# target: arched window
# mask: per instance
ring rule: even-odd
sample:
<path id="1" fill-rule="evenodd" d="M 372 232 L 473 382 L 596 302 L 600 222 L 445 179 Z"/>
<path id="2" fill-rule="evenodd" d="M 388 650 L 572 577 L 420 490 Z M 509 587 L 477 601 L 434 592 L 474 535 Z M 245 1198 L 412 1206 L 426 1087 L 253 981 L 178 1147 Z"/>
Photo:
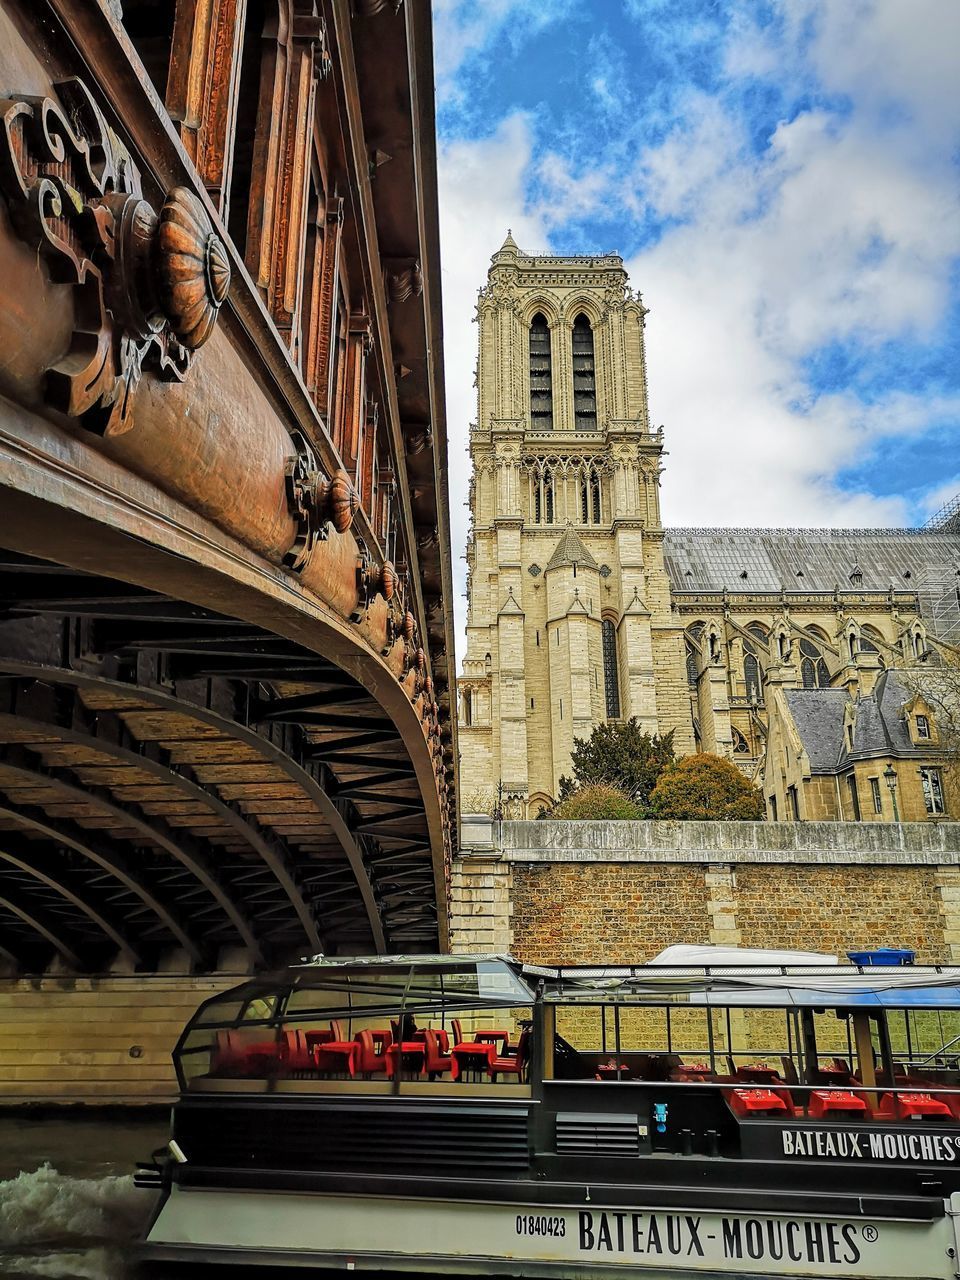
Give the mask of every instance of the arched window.
<path id="1" fill-rule="evenodd" d="M 749 653 L 744 656 L 744 676 L 746 695 L 749 700 L 755 702 L 761 701 L 761 696 L 762 683 L 759 662 L 754 654 Z"/>
<path id="2" fill-rule="evenodd" d="M 534 471 L 531 480 L 533 488 L 533 518 L 535 524 L 553 524 L 555 517 L 554 480 L 552 468 L 548 466 L 543 466 Z"/>
<path id="3" fill-rule="evenodd" d="M 875 640 L 882 640 L 880 633 L 867 626 L 862 629 L 859 644 L 859 651 L 862 653 L 874 653 L 878 655 L 880 668 L 885 668 L 885 660 Z"/>
<path id="4" fill-rule="evenodd" d="M 581 521 L 584 524 L 598 525 L 602 523 L 602 496 L 600 476 L 596 468 L 591 466 L 580 471 L 577 480 Z"/>
<path id="5" fill-rule="evenodd" d="M 747 740 L 741 732 L 735 728 L 732 729 L 733 748 L 734 754 L 750 755 L 750 748 Z"/>
<path id="6" fill-rule="evenodd" d="M 601 482 L 598 472 L 592 468 L 590 478 L 590 489 L 592 522 L 598 526 L 602 521 Z"/>
<path id="7" fill-rule="evenodd" d="M 608 719 L 615 719 L 621 716 L 619 684 L 618 657 L 616 627 L 610 619 L 602 619 L 602 645 L 605 683 L 606 713 Z"/>
<path id="8" fill-rule="evenodd" d="M 821 653 L 815 644 L 805 638 L 799 640 L 801 682 L 804 688 L 828 687 L 830 683 L 829 672 Z"/>
<path id="9" fill-rule="evenodd" d="M 469 727 L 472 723 L 472 691 L 469 689 L 463 689 L 461 699 L 461 722 L 464 727 Z"/>
<path id="10" fill-rule="evenodd" d="M 593 333 L 587 317 L 581 313 L 575 319 L 572 339 L 575 428 L 579 431 L 595 431 L 597 426 L 595 370 Z"/>
<path id="11" fill-rule="evenodd" d="M 701 652 L 699 646 L 705 623 L 697 622 L 689 627 L 685 638 L 686 650 L 686 667 L 688 683 L 692 686 L 696 687 L 701 665 Z"/>
<path id="12" fill-rule="evenodd" d="M 547 432 L 553 430 L 552 381 L 550 341 L 550 332 L 544 315 L 538 312 L 533 318 L 530 329 L 529 342 L 530 368 L 530 397 L 531 431 L 536 432 Z"/>

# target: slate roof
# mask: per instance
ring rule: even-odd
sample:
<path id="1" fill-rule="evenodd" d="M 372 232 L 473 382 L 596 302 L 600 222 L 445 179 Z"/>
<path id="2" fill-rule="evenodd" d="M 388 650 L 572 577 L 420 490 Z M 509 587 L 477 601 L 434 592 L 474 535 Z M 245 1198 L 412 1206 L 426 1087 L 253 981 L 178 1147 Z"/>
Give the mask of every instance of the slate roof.
<path id="1" fill-rule="evenodd" d="M 555 549 L 547 566 L 547 571 L 563 566 L 575 563 L 595 570 L 599 568 L 593 556 L 572 527 L 568 527 L 562 535 Z"/>
<path id="2" fill-rule="evenodd" d="M 789 689 L 784 691 L 788 707 L 810 762 L 812 773 L 829 773 L 835 771 L 842 747 L 844 711 L 849 699 L 845 689 Z"/>
<path id="3" fill-rule="evenodd" d="M 782 590 L 810 592 L 857 589 L 867 591 L 889 590 L 918 591 L 925 571 L 955 572 L 960 566 L 960 531 L 891 529 L 667 529 L 664 536 L 664 560 L 674 591 L 778 592 Z M 862 573 L 862 583 L 852 584 L 849 577 L 856 568 Z"/>
<path id="4" fill-rule="evenodd" d="M 902 716 L 903 705 L 912 699 L 914 693 L 902 684 L 896 672 L 886 671 L 880 674 L 873 693 L 857 701 L 852 752 L 847 750 L 844 731 L 844 712 L 850 700 L 846 690 L 833 688 L 784 690 L 791 715 L 809 759 L 812 773 L 835 773 L 856 759 L 888 754 L 897 757 L 926 755 L 930 748 L 920 750 L 912 743 L 906 721 Z"/>

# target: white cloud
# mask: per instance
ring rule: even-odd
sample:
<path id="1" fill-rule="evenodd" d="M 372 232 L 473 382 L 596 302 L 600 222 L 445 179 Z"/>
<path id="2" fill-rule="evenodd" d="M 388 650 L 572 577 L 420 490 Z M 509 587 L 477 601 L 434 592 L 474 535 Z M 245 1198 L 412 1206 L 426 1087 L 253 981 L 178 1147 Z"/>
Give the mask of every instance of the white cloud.
<path id="1" fill-rule="evenodd" d="M 922 434 L 931 424 L 960 419 L 960 399 L 911 390 L 907 382 L 866 402 L 851 389 L 816 397 L 807 380 L 803 358 L 830 342 L 884 343 L 935 339 L 948 304 L 951 270 L 960 252 L 954 161 L 960 132 L 960 95 L 951 63 L 960 41 L 960 6 L 937 0 L 789 0 L 778 7 L 779 22 L 761 31 L 751 2 L 734 6 L 723 55 L 731 92 L 708 95 L 678 82 L 647 105 L 660 141 L 644 145 L 643 122 L 625 105 L 622 128 L 578 165 L 568 138 L 537 136 L 535 119 L 514 112 L 484 140 L 449 142 L 441 148 L 441 215 L 454 556 L 463 550 L 467 524 L 467 425 L 475 415 L 476 330 L 470 323 L 476 292 L 508 225 L 523 248 L 546 247 L 549 230 L 603 214 L 667 222 L 659 242 L 635 255 L 626 267 L 648 306 L 647 351 L 653 421 L 664 422 L 668 455 L 662 496 L 665 522 L 676 525 L 876 525 L 909 523 L 908 498 L 845 491 L 835 479 L 890 438 Z M 757 153 L 733 81 L 773 75 L 807 106 L 775 127 L 767 147 Z M 511 14 L 537 7 L 494 0 L 468 16 L 460 5 L 452 65 L 471 41 L 491 40 Z M 671 6 L 635 0 L 639 19 L 671 58 Z M 584 84 L 609 116 L 617 70 L 615 51 L 608 68 L 593 60 Z M 464 565 L 456 559 L 458 635 L 462 636 Z M 949 481 L 927 496 L 933 510 L 960 486 Z M 707 28 L 685 32 L 687 43 L 707 40 Z"/>
<path id="2" fill-rule="evenodd" d="M 474 372 L 477 356 L 477 328 L 471 323 L 478 290 L 485 284 L 490 255 L 498 249 L 509 227 L 520 245 L 535 247 L 547 244 L 545 218 L 525 208 L 524 182 L 532 160 L 533 144 L 530 122 L 521 112 L 504 119 L 492 136 L 474 141 L 463 140 L 441 144 L 438 157 L 445 366 L 453 562 L 458 661 L 463 661 L 465 615 L 465 565 L 462 558 L 468 529 L 467 488 L 469 477 L 468 444 L 470 423 L 475 421 L 477 408 Z"/>

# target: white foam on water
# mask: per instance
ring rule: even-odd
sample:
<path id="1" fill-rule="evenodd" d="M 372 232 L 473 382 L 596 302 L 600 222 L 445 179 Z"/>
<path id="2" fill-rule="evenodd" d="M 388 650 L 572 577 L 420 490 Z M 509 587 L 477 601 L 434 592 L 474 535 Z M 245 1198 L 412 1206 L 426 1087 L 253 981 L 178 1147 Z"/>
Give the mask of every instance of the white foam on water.
<path id="1" fill-rule="evenodd" d="M 152 1197 L 135 1188 L 132 1175 L 83 1178 L 63 1176 L 47 1163 L 36 1169 L 0 1183 L 0 1275 L 61 1277 L 73 1280 L 113 1280 L 125 1274 L 123 1245 L 134 1240 L 142 1229 L 152 1206 Z"/>

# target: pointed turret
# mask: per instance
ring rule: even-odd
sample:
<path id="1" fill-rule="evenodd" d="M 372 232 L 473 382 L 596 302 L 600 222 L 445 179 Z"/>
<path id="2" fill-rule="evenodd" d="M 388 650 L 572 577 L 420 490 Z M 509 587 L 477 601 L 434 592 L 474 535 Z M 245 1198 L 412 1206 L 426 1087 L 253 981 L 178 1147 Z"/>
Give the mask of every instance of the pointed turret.
<path id="1" fill-rule="evenodd" d="M 512 235 L 512 231 L 508 229 L 505 239 L 499 250 L 492 256 L 492 262 L 496 263 L 504 258 L 514 258 L 519 256 L 520 250 Z"/>

